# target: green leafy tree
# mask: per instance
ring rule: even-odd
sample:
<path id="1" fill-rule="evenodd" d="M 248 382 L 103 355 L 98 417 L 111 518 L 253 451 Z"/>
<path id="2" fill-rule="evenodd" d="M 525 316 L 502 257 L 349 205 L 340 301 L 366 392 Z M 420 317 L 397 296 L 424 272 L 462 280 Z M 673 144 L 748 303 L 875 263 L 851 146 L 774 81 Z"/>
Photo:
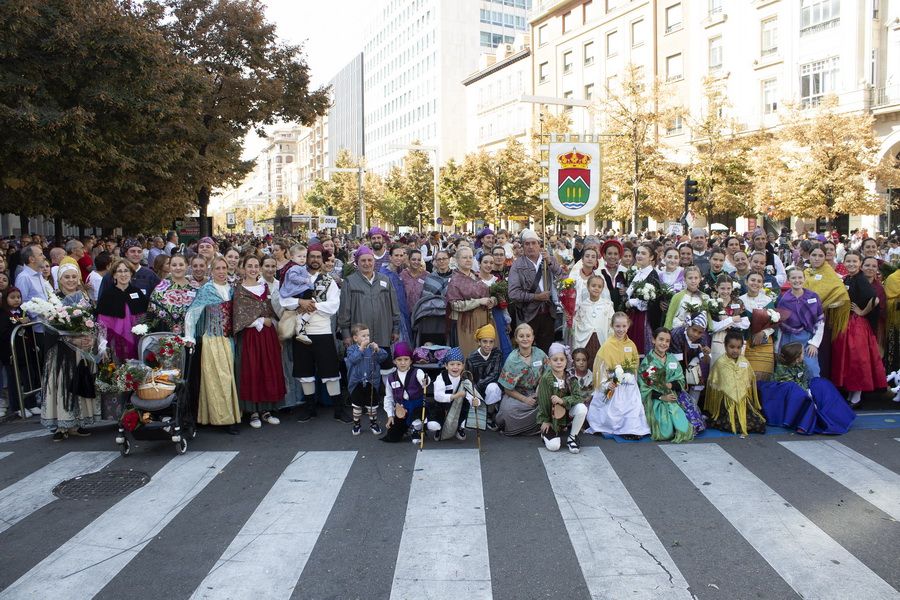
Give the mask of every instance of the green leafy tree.
<path id="1" fill-rule="evenodd" d="M 157 12 L 159 26 L 179 56 L 199 68 L 203 74 L 202 104 L 186 125 L 194 137 L 194 150 L 202 167 L 191 185 L 201 217 L 201 233 L 206 234 L 206 215 L 211 189 L 237 182 L 252 168 L 249 162 L 241 160 L 242 142 L 247 132 L 281 121 L 296 121 L 308 125 L 325 112 L 329 104 L 327 89 L 311 90 L 308 68 L 301 47 L 278 41 L 274 24 L 266 22 L 263 3 L 259 0 L 148 0 L 147 5 Z"/>

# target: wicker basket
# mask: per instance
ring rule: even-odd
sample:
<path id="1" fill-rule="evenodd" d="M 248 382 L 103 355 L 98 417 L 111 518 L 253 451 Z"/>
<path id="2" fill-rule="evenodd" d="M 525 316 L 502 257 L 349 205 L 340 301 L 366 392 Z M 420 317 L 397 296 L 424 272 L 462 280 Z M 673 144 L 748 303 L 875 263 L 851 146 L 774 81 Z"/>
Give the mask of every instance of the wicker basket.
<path id="1" fill-rule="evenodd" d="M 163 400 L 175 392 L 176 387 L 175 385 L 166 383 L 155 382 L 139 385 L 137 392 L 138 397 L 143 400 Z"/>

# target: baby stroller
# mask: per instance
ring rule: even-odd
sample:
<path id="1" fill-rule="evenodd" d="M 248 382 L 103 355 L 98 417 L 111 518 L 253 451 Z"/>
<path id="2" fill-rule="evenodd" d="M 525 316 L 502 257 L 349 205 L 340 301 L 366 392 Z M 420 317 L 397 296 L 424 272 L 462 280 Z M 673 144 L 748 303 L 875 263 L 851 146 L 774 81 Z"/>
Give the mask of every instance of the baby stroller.
<path id="1" fill-rule="evenodd" d="M 140 398 L 137 392 L 131 393 L 126 409 L 133 408 L 139 416 L 149 414 L 150 420 L 139 419 L 137 427 L 129 432 L 123 427 L 124 417 L 119 423 L 116 441 L 123 456 L 130 454 L 131 446 L 128 434 L 136 440 L 174 442 L 177 454 L 184 454 L 187 450 L 187 440 L 196 437 L 196 428 L 190 405 L 190 396 L 188 383 L 190 374 L 192 347 L 186 347 L 181 354 L 181 365 L 175 365 L 182 374 L 172 393 L 161 399 L 148 400 Z M 138 348 L 138 354 L 142 363 L 146 364 L 150 353 L 157 353 L 161 339 L 177 335 L 172 333 L 151 333 L 141 337 Z"/>

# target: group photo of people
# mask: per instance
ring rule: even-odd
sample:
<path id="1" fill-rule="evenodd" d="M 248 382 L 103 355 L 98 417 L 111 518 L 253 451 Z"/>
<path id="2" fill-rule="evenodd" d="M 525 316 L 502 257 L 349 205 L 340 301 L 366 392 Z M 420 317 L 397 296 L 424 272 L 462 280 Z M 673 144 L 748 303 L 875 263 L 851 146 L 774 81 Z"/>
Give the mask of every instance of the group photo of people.
<path id="1" fill-rule="evenodd" d="M 755 230 L 741 234 L 693 228 L 683 234 L 645 231 L 639 235 L 493 230 L 487 227 L 475 233 L 392 233 L 374 226 L 359 238 L 323 231 L 291 236 L 226 235 L 182 242 L 176 232 L 155 236 L 68 239 L 61 246 L 35 235 L 0 242 L 0 347 L 5 389 L 0 417 L 39 418 L 55 442 L 91 434 L 91 426 L 104 419 L 127 420 L 130 396 L 117 387 L 117 408 L 101 400 L 104 381 L 128 379 L 130 365 L 147 361 L 141 337 L 165 331 L 184 354 L 182 369 L 190 423 L 236 436 L 246 427 L 265 430 L 289 418 L 303 422 L 331 415 L 356 436 L 367 430 L 387 442 L 465 440 L 474 431 L 540 438 L 546 450 L 578 453 L 583 435 L 596 434 L 623 440 L 685 442 L 715 431 L 744 437 L 776 426 L 804 434 L 840 435 L 851 429 L 858 409 L 880 398 L 900 402 L 900 249 L 897 236 Z M 12 365 L 29 352 L 43 362 L 38 374 Z M 34 323 L 12 341 L 14 327 Z M 137 410 L 138 422 L 155 418 Z"/>

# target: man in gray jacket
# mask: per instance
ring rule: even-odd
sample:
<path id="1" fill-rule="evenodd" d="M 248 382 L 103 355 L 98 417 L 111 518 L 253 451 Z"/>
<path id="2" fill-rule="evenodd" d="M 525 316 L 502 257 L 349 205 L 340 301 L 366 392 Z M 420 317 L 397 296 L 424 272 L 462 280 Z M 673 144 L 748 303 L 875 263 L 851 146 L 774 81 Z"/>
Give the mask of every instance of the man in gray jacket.
<path id="1" fill-rule="evenodd" d="M 521 237 L 524 254 L 515 260 L 510 269 L 508 283 L 508 297 L 516 308 L 517 324 L 526 323 L 532 327 L 535 336 L 534 345 L 546 352 L 555 339 L 555 301 L 557 297 L 555 290 L 555 283 L 562 274 L 561 268 L 546 249 L 542 249 L 540 238 L 532 230 L 523 230 Z M 546 261 L 546 279 L 544 268 L 544 261 Z"/>
<path id="2" fill-rule="evenodd" d="M 375 272 L 375 258 L 373 253 L 367 246 L 361 246 L 355 254 L 357 270 L 346 278 L 341 289 L 340 306 L 338 312 L 337 325 L 342 335 L 345 347 L 352 345 L 351 328 L 353 324 L 362 323 L 369 327 L 371 341 L 388 351 L 388 356 L 381 365 L 383 379 L 394 370 L 391 355 L 391 344 L 399 339 L 400 323 L 400 313 L 396 293 L 385 275 Z"/>

